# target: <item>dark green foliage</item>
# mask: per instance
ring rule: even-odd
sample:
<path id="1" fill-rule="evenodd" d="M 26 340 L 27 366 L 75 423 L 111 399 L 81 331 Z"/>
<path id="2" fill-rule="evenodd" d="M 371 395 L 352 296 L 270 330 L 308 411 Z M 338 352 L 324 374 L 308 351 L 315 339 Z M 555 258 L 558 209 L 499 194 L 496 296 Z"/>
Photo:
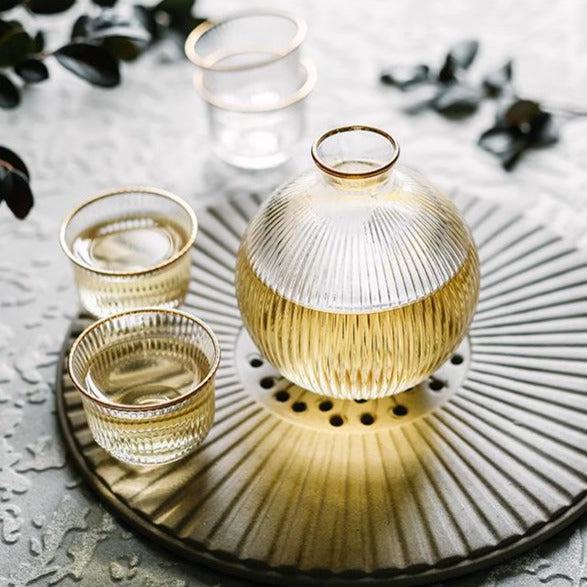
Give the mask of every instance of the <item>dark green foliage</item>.
<path id="1" fill-rule="evenodd" d="M 27 167 L 17 154 L 5 147 L 0 146 L 0 204 L 4 201 L 13 214 L 19 219 L 24 219 L 30 211 L 34 202 L 33 195 L 30 188 L 29 181 L 29 175 Z"/>
<path id="2" fill-rule="evenodd" d="M 76 0 L 27 0 L 27 8 L 33 13 L 41 15 L 48 15 L 57 14 L 66 11 L 74 5 Z"/>
<path id="3" fill-rule="evenodd" d="M 45 64 L 41 60 L 31 58 L 20 62 L 14 68 L 15 73 L 26 83 L 38 83 L 48 79 L 49 73 Z"/>
<path id="4" fill-rule="evenodd" d="M 20 93 L 18 89 L 8 76 L 0 72 L 0 108 L 9 109 L 16 107 L 20 102 Z"/>
<path id="5" fill-rule="evenodd" d="M 120 83 L 120 72 L 118 62 L 105 48 L 85 43 L 72 43 L 61 48 L 54 52 L 54 55 L 61 65 L 79 77 L 94 85 L 108 88 L 116 86 Z"/>
<path id="6" fill-rule="evenodd" d="M 427 65 L 395 66 L 382 72 L 380 79 L 384 84 L 394 86 L 414 96 L 414 102 L 405 110 L 412 115 L 431 108 L 448 118 L 463 118 L 474 113 L 485 98 L 499 98 L 505 105 L 498 109 L 495 125 L 481 134 L 478 142 L 481 147 L 499 158 L 504 169 L 511 170 L 526 149 L 554 144 L 559 138 L 558 126 L 552 114 L 542 109 L 539 103 L 517 98 L 512 88 L 513 68 L 511 60 L 484 77 L 480 85 L 472 85 L 466 81 L 465 74 L 474 61 L 479 51 L 479 43 L 475 40 L 467 40 L 455 44 L 447 53 L 440 67 L 435 74 Z"/>

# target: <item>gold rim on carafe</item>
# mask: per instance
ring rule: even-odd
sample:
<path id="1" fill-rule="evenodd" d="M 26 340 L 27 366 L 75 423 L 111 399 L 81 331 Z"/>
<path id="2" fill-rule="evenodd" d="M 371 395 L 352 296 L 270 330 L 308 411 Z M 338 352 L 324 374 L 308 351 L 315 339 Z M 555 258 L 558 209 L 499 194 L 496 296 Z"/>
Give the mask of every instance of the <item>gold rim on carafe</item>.
<path id="1" fill-rule="evenodd" d="M 376 127 L 358 124 L 339 127 L 329 130 L 316 139 L 311 148 L 311 155 L 316 165 L 325 173 L 332 176 L 343 179 L 365 179 L 374 177 L 386 172 L 397 162 L 400 154 L 400 148 L 396 139 L 388 133 Z M 318 150 L 321 144 L 327 139 L 335 135 L 356 131 L 361 131 L 375 133 L 385 138 L 391 145 L 393 149 L 391 156 L 384 162 L 375 168 L 368 171 L 358 172 L 346 172 L 335 168 L 330 165 L 319 155 Z"/>

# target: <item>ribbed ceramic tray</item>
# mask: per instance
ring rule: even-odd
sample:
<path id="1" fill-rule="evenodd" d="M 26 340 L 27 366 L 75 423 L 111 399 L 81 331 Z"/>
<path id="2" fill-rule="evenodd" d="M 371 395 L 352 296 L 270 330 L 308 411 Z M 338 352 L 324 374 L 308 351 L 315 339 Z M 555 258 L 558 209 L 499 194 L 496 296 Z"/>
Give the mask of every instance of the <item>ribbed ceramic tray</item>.
<path id="1" fill-rule="evenodd" d="M 457 201 L 472 228 L 481 255 L 482 295 L 468 339 L 430 381 L 402 395 L 370 402 L 330 401 L 285 382 L 259 355 L 242 326 L 233 289 L 233 270 L 239 238 L 260 200 L 252 196 L 216 205 L 199 213 L 200 228 L 194 257 L 192 286 L 186 307 L 207 321 L 217 333 L 224 354 L 217 378 L 216 420 L 212 432 L 198 451 L 178 463 L 156 468 L 129 467 L 115 461 L 92 441 L 78 395 L 61 365 L 57 378 L 58 413 L 71 453 L 89 483 L 109 507 L 156 542 L 196 561 L 260 582 L 291 585 L 316 580 L 325 585 L 358 584 L 420 584 L 462 574 L 496 562 L 544 540 L 583 512 L 587 503 L 587 258 L 546 230 L 497 205 L 468 198 Z M 63 360 L 74 338 L 90 320 L 80 315 L 64 343 Z"/>

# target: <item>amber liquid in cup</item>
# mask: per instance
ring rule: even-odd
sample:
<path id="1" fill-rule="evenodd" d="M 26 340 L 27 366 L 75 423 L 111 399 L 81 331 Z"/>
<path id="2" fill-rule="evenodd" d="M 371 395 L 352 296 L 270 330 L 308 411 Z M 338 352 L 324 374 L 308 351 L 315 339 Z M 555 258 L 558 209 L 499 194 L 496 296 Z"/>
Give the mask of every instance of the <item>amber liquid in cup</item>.
<path id="1" fill-rule="evenodd" d="M 106 221 L 89 226 L 76 237 L 72 246 L 75 256 L 93 268 L 110 271 L 133 271 L 158 264 L 170 259 L 180 251 L 188 239 L 188 235 L 178 224 L 169 219 L 146 214 Z"/>
<path id="2" fill-rule="evenodd" d="M 197 220 L 191 208 L 177 197 L 162 190 L 140 186 L 120 189 L 97 196 L 84 203 L 67 218 L 62 228 L 61 237 L 62 246 L 72 262 L 80 299 L 83 307 L 93 315 L 99 317 L 143 307 L 174 308 L 182 303 L 188 291 L 191 261 L 190 249 L 197 231 Z"/>
<path id="3" fill-rule="evenodd" d="M 162 402 L 179 399 L 202 382 L 210 369 L 209 361 L 197 347 L 180 340 L 176 342 L 165 339 L 140 340 L 126 342 L 107 348 L 92 359 L 85 378 L 86 387 L 96 398 L 130 406 L 156 406 Z M 199 401 L 191 402 L 184 407 L 164 413 L 143 413 L 143 417 L 133 418 L 127 421 L 114 419 L 110 414 L 90 409 L 88 413 L 91 425 L 100 444 L 115 456 L 129 462 L 145 463 L 154 462 L 169 462 L 182 457 L 205 436 L 212 422 L 214 412 L 213 391 L 211 387 L 202 390 Z M 148 445 L 148 454 L 144 454 Z"/>
<path id="4" fill-rule="evenodd" d="M 214 414 L 214 376 L 219 360 L 218 343 L 209 328 L 193 317 L 177 311 L 146 309 L 112 316 L 95 324 L 82 333 L 72 348 L 69 365 L 70 375 L 81 393 L 88 424 L 97 443 L 120 461 L 137 464 L 153 464 L 170 462 L 181 458 L 193 450 L 203 439 L 211 428 Z"/>
<path id="5" fill-rule="evenodd" d="M 147 406 L 182 397 L 194 386 L 201 382 L 210 369 L 209 363 L 205 356 L 193 345 L 180 340 L 176 342 L 165 339 L 150 338 L 147 343 L 142 339 L 123 342 L 107 348 L 92 358 L 85 377 L 85 384 L 88 391 L 97 398 L 130 406 Z"/>

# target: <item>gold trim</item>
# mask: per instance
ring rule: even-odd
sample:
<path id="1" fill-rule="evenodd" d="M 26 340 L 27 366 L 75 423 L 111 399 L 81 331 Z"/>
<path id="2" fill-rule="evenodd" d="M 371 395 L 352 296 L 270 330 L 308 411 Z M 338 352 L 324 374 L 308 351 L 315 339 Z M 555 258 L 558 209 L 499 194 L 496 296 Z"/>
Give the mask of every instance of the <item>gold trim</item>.
<path id="1" fill-rule="evenodd" d="M 128 186 L 128 187 L 104 191 L 85 200 L 68 214 L 61 225 L 60 234 L 60 243 L 63 250 L 70 260 L 76 265 L 95 274 L 124 277 L 148 274 L 159 270 L 173 263 L 185 255 L 194 244 L 198 229 L 197 218 L 194 211 L 183 199 L 168 191 L 147 186 Z M 74 255 L 66 241 L 65 233 L 69 224 L 82 209 L 100 200 L 119 195 L 141 193 L 164 197 L 176 203 L 186 211 L 192 222 L 192 230 L 185 245 L 174 255 L 159 264 L 132 271 L 121 271 L 107 270 L 94 267 L 82 261 Z"/>
<path id="2" fill-rule="evenodd" d="M 75 340 L 71 347 L 67 361 L 67 367 L 68 373 L 75 387 L 88 399 L 105 407 L 128 412 L 157 410 L 180 403 L 192 397 L 209 382 L 216 372 L 220 363 L 221 353 L 218 341 L 212 329 L 201 319 L 186 312 L 177 310 L 153 308 L 144 308 L 113 314 L 101 319 L 87 327 Z M 77 379 L 73 371 L 73 358 L 81 341 L 95 329 L 106 322 L 136 314 L 171 314 L 182 317 L 199 325 L 208 335 L 214 346 L 215 358 L 206 376 L 193 389 L 177 398 L 155 404 L 135 406 L 102 400 L 89 393 Z"/>
<path id="3" fill-rule="evenodd" d="M 243 71 L 259 67 L 263 67 L 279 60 L 288 55 L 298 48 L 304 40 L 307 32 L 307 24 L 301 17 L 284 12 L 245 11 L 236 13 L 218 22 L 206 21 L 197 26 L 187 37 L 184 46 L 185 54 L 192 63 L 203 70 L 218 72 L 226 72 Z M 253 64 L 225 66 L 209 64 L 207 60 L 200 57 L 196 51 L 196 44 L 204 34 L 216 27 L 238 19 L 245 18 L 254 17 L 257 16 L 269 16 L 288 19 L 296 25 L 296 31 L 293 37 L 281 51 L 273 56 Z"/>
<path id="4" fill-rule="evenodd" d="M 334 128 L 326 132 L 316 139 L 311 149 L 311 155 L 316 165 L 323 171 L 329 175 L 345 179 L 364 179 L 374 177 L 387 171 L 397 162 L 400 152 L 400 148 L 398 143 L 394 137 L 388 133 L 375 127 L 358 124 Z M 324 141 L 334 135 L 354 131 L 363 131 L 375 133 L 387 139 L 393 147 L 394 151 L 390 159 L 378 167 L 369 171 L 357 173 L 340 171 L 330 166 L 320 158 L 317 150 Z"/>
<path id="5" fill-rule="evenodd" d="M 203 82 L 204 73 L 202 71 L 194 73 L 194 84 L 198 92 L 204 101 L 217 108 L 224 110 L 246 113 L 258 113 L 275 111 L 286 108 L 304 99 L 311 92 L 315 85 L 317 78 L 316 68 L 310 60 L 306 59 L 300 59 L 300 64 L 305 70 L 306 74 L 306 78 L 304 82 L 296 92 L 277 103 L 270 106 L 257 106 L 237 107 L 216 98 L 205 86 Z"/>

